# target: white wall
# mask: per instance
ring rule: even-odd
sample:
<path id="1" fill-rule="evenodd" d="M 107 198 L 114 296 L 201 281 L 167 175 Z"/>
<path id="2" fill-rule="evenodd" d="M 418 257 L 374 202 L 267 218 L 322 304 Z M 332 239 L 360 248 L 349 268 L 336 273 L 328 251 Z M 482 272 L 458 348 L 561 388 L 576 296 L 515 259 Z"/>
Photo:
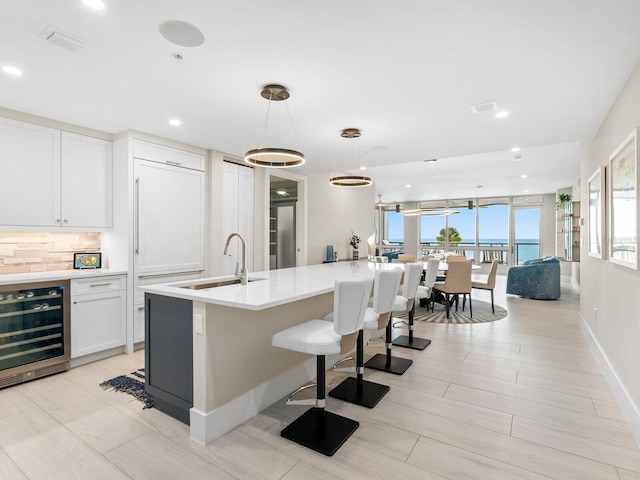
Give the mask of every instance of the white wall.
<path id="1" fill-rule="evenodd" d="M 630 418 L 629 414 L 635 413 L 637 426 L 638 408 L 640 404 L 640 376 L 637 369 L 640 364 L 640 349 L 638 345 L 640 338 L 640 323 L 639 319 L 640 305 L 640 272 L 613 264 L 607 260 L 590 257 L 583 246 L 581 253 L 581 287 L 580 314 L 610 367 L 610 374 L 616 377 L 620 385 L 620 391 L 625 392 L 631 409 L 622 406 L 633 426 L 634 418 Z M 637 66 L 606 117 L 592 141 L 582 142 L 581 179 L 588 179 L 599 166 L 607 163 L 609 156 L 640 121 L 640 67 Z M 587 189 L 581 188 L 582 212 L 588 211 Z M 588 232 L 588 218 L 581 231 Z"/>
<path id="2" fill-rule="evenodd" d="M 366 238 L 374 232 L 375 196 L 375 187 L 336 187 L 329 184 L 329 174 L 308 176 L 308 264 L 319 264 L 326 258 L 326 245 L 333 245 L 339 253 L 339 258 L 348 258 L 352 256 L 349 241 L 352 231 L 361 238 L 362 242 L 359 246 L 361 256 L 367 256 Z"/>

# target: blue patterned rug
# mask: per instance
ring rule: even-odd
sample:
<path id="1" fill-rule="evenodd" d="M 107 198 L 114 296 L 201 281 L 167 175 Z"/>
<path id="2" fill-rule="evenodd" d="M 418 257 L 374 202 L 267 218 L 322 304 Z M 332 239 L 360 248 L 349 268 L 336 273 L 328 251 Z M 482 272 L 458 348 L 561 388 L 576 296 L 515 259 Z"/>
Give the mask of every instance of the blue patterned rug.
<path id="1" fill-rule="evenodd" d="M 153 407 L 154 401 L 153 396 L 147 393 L 144 388 L 145 370 L 141 368 L 127 375 L 121 375 L 112 379 L 102 382 L 99 386 L 105 390 L 112 390 L 127 393 L 133 396 L 144 404 L 143 409 L 145 409 Z"/>

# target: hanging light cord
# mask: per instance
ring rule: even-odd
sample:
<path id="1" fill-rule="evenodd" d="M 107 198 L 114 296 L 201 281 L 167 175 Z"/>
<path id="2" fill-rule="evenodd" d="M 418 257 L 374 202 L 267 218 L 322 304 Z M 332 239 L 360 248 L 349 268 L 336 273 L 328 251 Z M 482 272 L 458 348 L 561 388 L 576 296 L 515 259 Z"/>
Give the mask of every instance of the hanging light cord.
<path id="1" fill-rule="evenodd" d="M 261 148 L 264 148 L 267 131 L 268 123 L 270 115 L 270 109 L 273 97 L 273 93 L 271 93 L 268 100 L 268 107 L 263 128 L 263 133 L 262 137 Z M 294 133 L 296 143 L 296 147 L 299 147 L 300 141 L 299 143 L 299 139 L 288 105 L 287 100 L 283 100 L 287 111 L 288 117 L 290 121 L 291 127 Z"/>

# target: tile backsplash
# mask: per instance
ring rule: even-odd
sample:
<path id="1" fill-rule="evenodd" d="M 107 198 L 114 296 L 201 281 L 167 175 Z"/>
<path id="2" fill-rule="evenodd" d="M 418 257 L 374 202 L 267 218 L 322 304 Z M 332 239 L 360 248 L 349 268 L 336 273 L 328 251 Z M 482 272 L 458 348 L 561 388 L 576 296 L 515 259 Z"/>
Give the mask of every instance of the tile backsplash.
<path id="1" fill-rule="evenodd" d="M 73 252 L 92 252 L 100 250 L 100 233 L 56 232 L 8 232 L 0 231 L 0 274 L 26 273 L 35 272 L 67 270 L 73 269 Z"/>

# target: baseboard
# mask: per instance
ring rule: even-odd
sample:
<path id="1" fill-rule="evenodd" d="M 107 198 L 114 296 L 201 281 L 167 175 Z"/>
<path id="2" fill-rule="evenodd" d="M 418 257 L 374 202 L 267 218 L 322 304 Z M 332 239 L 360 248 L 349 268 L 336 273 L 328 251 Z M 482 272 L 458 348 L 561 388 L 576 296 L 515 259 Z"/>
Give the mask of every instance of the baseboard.
<path id="1" fill-rule="evenodd" d="M 191 438 L 201 444 L 205 445 L 210 443 L 257 414 L 264 409 L 286 396 L 300 386 L 316 377 L 316 359 L 313 357 L 294 368 L 252 389 L 226 404 L 210 412 L 202 412 L 191 407 L 190 414 L 190 434 Z M 327 356 L 327 365 L 331 361 Z"/>
<path id="2" fill-rule="evenodd" d="M 618 376 L 601 346 L 581 314 L 579 316 L 579 324 L 584 336 L 595 356 L 596 360 L 608 383 L 636 441 L 640 446 L 640 411 L 633 401 L 626 388 Z"/>
<path id="3" fill-rule="evenodd" d="M 113 356 L 121 354 L 125 352 L 125 346 L 121 346 L 98 352 L 94 353 L 71 359 L 70 362 L 70 367 L 72 368 L 76 367 L 107 358 Z"/>

